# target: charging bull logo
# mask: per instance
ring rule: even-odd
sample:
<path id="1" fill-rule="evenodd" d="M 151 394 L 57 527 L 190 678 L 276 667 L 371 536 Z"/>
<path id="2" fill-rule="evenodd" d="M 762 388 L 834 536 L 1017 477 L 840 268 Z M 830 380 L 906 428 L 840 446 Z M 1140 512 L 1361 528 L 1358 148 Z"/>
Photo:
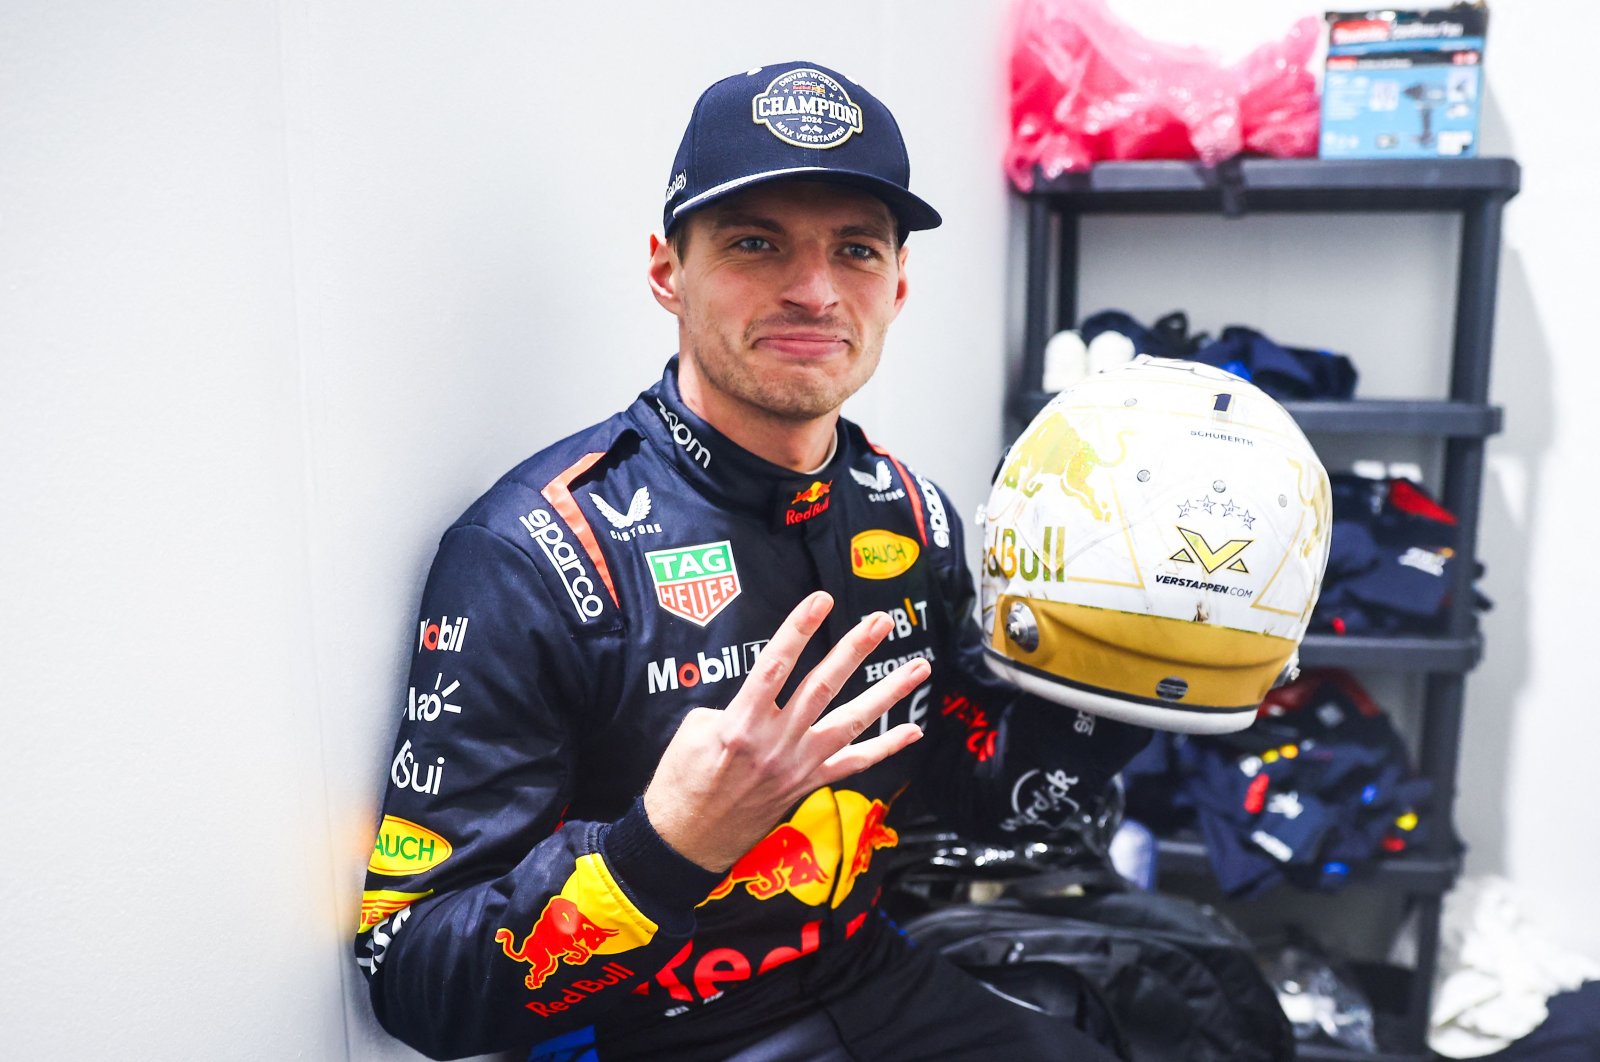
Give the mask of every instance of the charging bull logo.
<path id="1" fill-rule="evenodd" d="M 616 954 L 646 945 L 652 940 L 658 927 L 626 900 L 625 895 L 598 854 L 581 856 L 574 871 L 557 895 L 549 900 L 520 944 L 513 929 L 499 928 L 493 938 L 507 958 L 530 965 L 525 984 L 531 991 L 541 988 L 563 963 L 574 967 L 586 964 L 597 954 Z"/>
<path id="2" fill-rule="evenodd" d="M 1110 520 L 1110 508 L 1098 497 L 1088 480 L 1097 468 L 1117 466 L 1126 457 L 1126 431 L 1118 433 L 1119 454 L 1110 461 L 1100 456 L 1091 443 L 1084 439 L 1063 414 L 1055 412 L 1037 422 L 1011 452 L 1001 475 L 1004 484 L 1031 498 L 1045 486 L 1047 476 L 1055 478 L 1064 494 L 1079 501 L 1096 521 Z"/>
<path id="3" fill-rule="evenodd" d="M 893 847 L 898 844 L 898 833 L 884 824 L 889 808 L 883 801 L 873 800 L 867 808 L 862 820 L 856 844 L 848 870 L 848 879 L 851 883 L 858 875 L 868 872 L 875 850 Z"/>
<path id="4" fill-rule="evenodd" d="M 819 864 L 815 846 L 805 833 L 791 824 L 781 824 L 759 842 L 735 863 L 728 875 L 708 896 L 709 901 L 729 895 L 738 884 L 744 884 L 749 894 L 759 900 L 767 900 L 783 891 L 798 891 L 799 887 L 815 884 L 826 884 L 831 877 Z"/>
<path id="5" fill-rule="evenodd" d="M 496 932 L 495 939 L 507 957 L 530 965 L 531 969 L 526 978 L 527 988 L 538 990 L 563 960 L 572 965 L 581 965 L 589 960 L 601 944 L 618 934 L 617 930 L 604 928 L 585 915 L 573 901 L 558 895 L 550 900 L 521 945 L 516 945 L 513 931 L 502 928 Z"/>
<path id="6" fill-rule="evenodd" d="M 814 503 L 820 500 L 828 494 L 831 488 L 831 479 L 829 482 L 813 481 L 806 489 L 796 493 L 790 505 L 798 505 L 805 503 Z"/>
<path id="7" fill-rule="evenodd" d="M 885 824 L 891 803 L 865 797 L 862 793 L 825 787 L 810 794 L 786 823 L 782 823 L 741 857 L 703 903 L 724 899 L 742 885 L 749 896 L 764 902 L 785 893 L 806 905 L 839 907 L 849 895 L 857 878 L 868 872 L 875 852 L 898 844 L 898 833 Z"/>
<path id="8" fill-rule="evenodd" d="M 820 515 L 828 510 L 831 500 L 828 496 L 830 492 L 832 481 L 813 480 L 806 488 L 795 493 L 793 498 L 784 512 L 784 526 L 792 526 L 806 522 Z"/>

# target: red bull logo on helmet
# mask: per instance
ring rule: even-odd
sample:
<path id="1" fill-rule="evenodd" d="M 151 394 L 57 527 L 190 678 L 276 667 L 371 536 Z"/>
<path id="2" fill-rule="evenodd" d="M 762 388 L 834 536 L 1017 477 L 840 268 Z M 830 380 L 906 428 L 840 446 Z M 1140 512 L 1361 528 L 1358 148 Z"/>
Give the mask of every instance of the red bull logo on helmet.
<path id="1" fill-rule="evenodd" d="M 550 899 L 521 940 L 511 928 L 499 928 L 493 938 L 507 958 L 529 965 L 525 983 L 530 990 L 539 990 L 562 964 L 576 967 L 586 964 L 596 955 L 615 955 L 648 944 L 659 927 L 626 901 L 623 892 L 598 854 L 582 856 L 558 895 Z"/>

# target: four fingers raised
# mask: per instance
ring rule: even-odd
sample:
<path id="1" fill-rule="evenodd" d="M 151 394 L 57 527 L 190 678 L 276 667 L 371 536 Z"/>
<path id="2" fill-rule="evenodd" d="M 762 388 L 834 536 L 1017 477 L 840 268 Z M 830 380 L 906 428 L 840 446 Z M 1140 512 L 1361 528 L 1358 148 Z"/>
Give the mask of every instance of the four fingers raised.
<path id="1" fill-rule="evenodd" d="M 729 705 L 729 711 L 747 713 L 771 708 L 810 639 L 819 629 L 832 607 L 832 597 L 825 592 L 818 591 L 809 595 L 794 608 L 760 652 L 738 694 Z"/>
<path id="2" fill-rule="evenodd" d="M 863 769 L 904 748 L 921 736 L 920 728 L 908 723 L 863 742 L 852 744 L 870 725 L 927 679 L 932 667 L 920 658 L 899 667 L 848 702 L 827 709 L 866 659 L 881 643 L 892 627 L 888 615 L 877 611 L 858 622 L 801 681 L 786 706 L 777 705 L 777 697 L 794 672 L 799 658 L 834 606 L 832 597 L 820 590 L 801 601 L 779 627 L 757 658 L 740 690 L 728 706 L 728 723 L 740 729 L 742 740 L 790 746 L 815 768 L 815 785 L 825 785 Z"/>

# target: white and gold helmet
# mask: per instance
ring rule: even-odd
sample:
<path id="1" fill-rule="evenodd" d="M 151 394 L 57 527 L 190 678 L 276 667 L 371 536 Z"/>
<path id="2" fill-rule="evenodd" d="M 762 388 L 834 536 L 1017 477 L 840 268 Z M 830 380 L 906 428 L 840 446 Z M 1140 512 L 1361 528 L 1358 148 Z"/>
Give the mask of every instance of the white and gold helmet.
<path id="1" fill-rule="evenodd" d="M 1088 377 L 1056 395 L 1007 452 L 983 514 L 982 618 L 990 667 L 1032 693 L 1087 712 L 1164 730 L 1219 734 L 1249 727 L 1266 692 L 1297 669 L 1297 653 L 1320 589 L 1330 544 L 1331 499 L 1327 474 L 1302 432 L 1282 407 L 1255 386 L 1225 371 L 1191 362 L 1143 357 L 1126 366 Z"/>

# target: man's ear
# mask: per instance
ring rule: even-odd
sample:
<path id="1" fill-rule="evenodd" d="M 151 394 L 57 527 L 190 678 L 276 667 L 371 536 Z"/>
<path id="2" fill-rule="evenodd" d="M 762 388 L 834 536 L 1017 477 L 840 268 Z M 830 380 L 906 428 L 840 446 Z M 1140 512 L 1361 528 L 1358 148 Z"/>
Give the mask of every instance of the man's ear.
<path id="1" fill-rule="evenodd" d="M 658 233 L 652 233 L 650 237 L 650 262 L 648 272 L 648 281 L 652 294 L 661 306 L 676 316 L 682 316 L 682 306 L 679 290 L 679 280 L 681 265 L 671 243 Z"/>
<path id="2" fill-rule="evenodd" d="M 894 308 L 896 318 L 903 307 L 909 291 L 907 269 L 908 247 L 902 243 L 898 250 L 898 271 Z"/>

